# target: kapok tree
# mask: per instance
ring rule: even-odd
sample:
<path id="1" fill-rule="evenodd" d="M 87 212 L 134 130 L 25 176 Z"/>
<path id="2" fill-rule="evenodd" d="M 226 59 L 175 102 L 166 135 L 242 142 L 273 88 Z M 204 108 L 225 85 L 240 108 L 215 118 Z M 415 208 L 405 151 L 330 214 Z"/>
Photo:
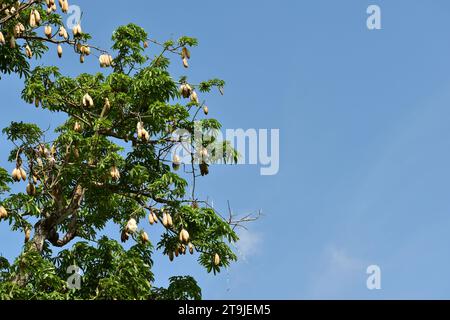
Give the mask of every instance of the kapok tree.
<path id="1" fill-rule="evenodd" d="M 215 88 L 223 94 L 224 81 L 215 79 L 191 85 L 185 75 L 176 80 L 169 74 L 169 55 L 173 55 L 187 68 L 191 47 L 198 45 L 194 38 L 184 37 L 163 43 L 150 39 L 144 29 L 132 24 L 118 28 L 114 33 L 111 53 L 95 48 L 86 42 L 91 38 L 77 25 L 70 36 L 64 29 L 54 1 L 2 1 L 0 8 L 0 73 L 17 73 L 26 77 L 22 98 L 36 107 L 68 115 L 66 121 L 58 126 L 52 137 L 34 124 L 14 122 L 2 131 L 15 146 L 9 155 L 12 171 L 0 168 L 0 219 L 9 224 L 14 232 L 23 232 L 25 240 L 23 252 L 13 263 L 0 258 L 0 299 L 199 299 L 202 291 L 191 276 L 171 278 L 169 288 L 155 288 L 152 270 L 153 255 L 160 252 L 172 260 L 187 253 L 194 254 L 206 271 L 217 273 L 237 258 L 229 246 L 238 239 L 234 228 L 247 219 L 236 221 L 224 218 L 205 201 L 197 198 L 195 188 L 197 178 L 208 174 L 210 164 L 218 162 L 236 162 L 238 155 L 226 142 L 216 141 L 214 132 L 220 129 L 219 121 L 207 117 L 208 109 L 200 97 Z M 81 73 L 77 78 L 64 77 L 55 66 L 31 68 L 27 59 L 42 55 L 52 44 L 61 58 L 63 45 L 72 46 L 82 62 L 95 51 L 105 72 L 96 74 Z M 73 266 L 79 267 L 83 274 L 81 288 L 72 288 L 67 281 L 68 271 Z M 116 234 L 107 234 L 104 229 L 108 222 L 120 226 L 120 243 Z M 171 150 L 187 147 L 190 161 L 186 163 Z M 145 230 L 160 235 L 160 240 L 153 244 Z M 12 183 L 18 183 L 22 191 L 14 194 L 10 188 Z M 157 48 L 156 54 L 150 59 L 144 52 Z M 67 1 L 59 1 L 63 12 L 67 11 Z"/>

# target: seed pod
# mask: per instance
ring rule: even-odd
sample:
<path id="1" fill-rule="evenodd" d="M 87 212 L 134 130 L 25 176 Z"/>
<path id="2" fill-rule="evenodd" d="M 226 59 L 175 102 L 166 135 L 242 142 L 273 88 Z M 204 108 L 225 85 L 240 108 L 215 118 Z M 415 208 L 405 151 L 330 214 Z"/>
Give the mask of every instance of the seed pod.
<path id="1" fill-rule="evenodd" d="M 190 51 L 185 47 L 182 48 L 182 52 L 181 54 L 183 59 L 185 58 L 190 59 L 191 55 L 190 56 Z"/>
<path id="2" fill-rule="evenodd" d="M 81 125 L 77 120 L 74 125 L 74 131 L 77 132 L 81 132 L 82 128 L 81 129 Z"/>
<path id="3" fill-rule="evenodd" d="M 149 237 L 147 233 L 145 232 L 144 231 L 141 235 L 141 239 L 143 243 L 147 243 L 149 241 Z"/>
<path id="4" fill-rule="evenodd" d="M 87 92 L 83 97 L 83 106 L 86 107 L 93 107 L 94 105 L 94 103 L 92 98 Z"/>
<path id="5" fill-rule="evenodd" d="M 179 255 L 179 248 L 178 247 L 176 248 L 174 254 L 175 252 L 175 257 L 178 257 Z"/>
<path id="6" fill-rule="evenodd" d="M 204 106 L 203 109 L 204 114 L 207 115 L 208 115 L 209 111 L 209 108 L 206 106 Z"/>
<path id="7" fill-rule="evenodd" d="M 36 189 L 34 185 L 34 184 L 29 183 L 26 188 L 26 191 L 29 196 L 34 196 L 36 193 Z"/>
<path id="8" fill-rule="evenodd" d="M 127 222 L 126 229 L 127 233 L 134 234 L 137 230 L 138 228 L 136 220 L 133 218 L 132 218 Z"/>
<path id="9" fill-rule="evenodd" d="M 180 93 L 183 97 L 184 98 L 189 98 L 192 92 L 192 89 L 190 85 L 186 83 L 185 83 L 180 86 Z"/>
<path id="10" fill-rule="evenodd" d="M 32 11 L 29 18 L 29 24 L 31 28 L 35 28 L 37 24 L 36 23 L 36 18 L 34 14 L 34 11 Z"/>
<path id="11" fill-rule="evenodd" d="M 183 243 L 180 247 L 180 250 L 181 254 L 185 255 L 186 253 L 186 247 Z"/>
<path id="12" fill-rule="evenodd" d="M 31 230 L 27 228 L 25 232 L 25 237 L 24 242 L 27 243 L 30 239 L 31 234 Z"/>
<path id="13" fill-rule="evenodd" d="M 173 222 L 172 217 L 169 212 L 167 215 L 168 228 L 169 227 L 170 229 L 173 225 Z"/>
<path id="14" fill-rule="evenodd" d="M 63 53 L 63 50 L 61 45 L 59 44 L 58 43 L 57 49 L 57 53 L 59 58 L 61 58 Z"/>
<path id="15" fill-rule="evenodd" d="M 183 58 L 182 61 L 183 61 L 183 65 L 185 68 L 189 68 L 189 66 L 187 58 Z"/>
<path id="16" fill-rule="evenodd" d="M 172 166 L 175 171 L 179 170 L 181 164 L 181 160 L 179 156 L 178 155 L 174 155 L 173 159 Z"/>
<path id="17" fill-rule="evenodd" d="M 159 220 L 156 214 L 154 212 L 152 215 L 155 222 L 156 223 L 158 223 Z"/>
<path id="18" fill-rule="evenodd" d="M 189 234 L 187 230 L 183 229 L 182 229 L 179 235 L 179 238 L 180 242 L 184 243 L 188 243 L 189 241 Z"/>
<path id="19" fill-rule="evenodd" d="M 34 15 L 36 24 L 39 25 L 41 20 L 41 16 L 38 10 L 34 10 Z"/>
<path id="20" fill-rule="evenodd" d="M 26 45 L 25 52 L 26 56 L 30 59 L 32 58 L 33 54 L 30 47 L 28 46 L 30 45 Z"/>
<path id="21" fill-rule="evenodd" d="M 150 212 L 148 219 L 150 224 L 153 225 L 155 222 L 154 215 L 153 217 L 153 212 Z"/>
<path id="22" fill-rule="evenodd" d="M 45 26 L 44 31 L 45 34 L 48 39 L 51 39 L 52 37 L 52 27 L 50 25 L 46 25 L 48 26 Z"/>
<path id="23" fill-rule="evenodd" d="M 167 228 L 169 226 L 168 222 L 168 218 L 167 213 L 164 212 L 163 214 L 163 218 L 162 221 L 163 226 Z"/>
<path id="24" fill-rule="evenodd" d="M 64 0 L 61 7 L 63 13 L 67 13 L 69 9 L 69 5 L 68 0 Z"/>
<path id="25" fill-rule="evenodd" d="M 150 135 L 148 131 L 144 129 L 143 130 L 143 138 L 145 141 L 149 141 L 150 139 Z"/>
<path id="26" fill-rule="evenodd" d="M 215 266 L 219 266 L 221 261 L 220 256 L 216 253 L 214 257 L 214 264 Z"/>
<path id="27" fill-rule="evenodd" d="M 72 28 L 73 36 L 76 37 L 82 34 L 82 30 L 80 24 L 78 24 Z"/>
<path id="28" fill-rule="evenodd" d="M 60 36 L 67 40 L 68 38 L 68 33 L 66 29 L 62 26 L 60 26 L 59 32 L 59 36 Z"/>
<path id="29" fill-rule="evenodd" d="M 117 167 L 113 166 L 110 171 L 111 176 L 113 180 L 118 181 L 120 178 L 120 173 Z"/>
<path id="30" fill-rule="evenodd" d="M 171 250 L 168 254 L 170 262 L 171 260 L 171 263 L 174 259 L 174 254 Z"/>
<path id="31" fill-rule="evenodd" d="M 80 57 L 80 63 L 84 63 L 85 62 L 85 58 L 83 54 L 81 54 Z"/>
<path id="32" fill-rule="evenodd" d="M 87 56 L 89 56 L 91 54 L 91 50 L 89 46 L 83 46 L 83 53 Z"/>
<path id="33" fill-rule="evenodd" d="M 2 206 L 0 206 L 0 220 L 2 219 L 6 219 L 8 217 L 8 213 L 6 209 Z"/>
<path id="34" fill-rule="evenodd" d="M 205 176 L 209 174 L 209 165 L 207 163 L 203 162 L 199 165 L 200 171 L 202 176 Z"/>
<path id="35" fill-rule="evenodd" d="M 20 175 L 23 181 L 26 181 L 27 175 L 24 169 L 22 167 L 18 170 L 20 170 Z"/>
<path id="36" fill-rule="evenodd" d="M 37 179 L 39 178 L 33 175 L 32 180 L 33 178 L 33 183 L 36 184 L 37 184 L 39 179 Z"/>
<path id="37" fill-rule="evenodd" d="M 121 234 L 121 240 L 122 242 L 126 242 L 129 238 L 129 234 L 125 231 L 127 230 L 123 230 Z"/>
<path id="38" fill-rule="evenodd" d="M 4 36 L 2 32 L 0 32 L 0 43 L 1 45 L 5 45 L 6 43 Z"/>
<path id="39" fill-rule="evenodd" d="M 148 48 L 148 42 L 146 41 L 144 41 L 143 46 L 144 48 Z"/>
<path id="40" fill-rule="evenodd" d="M 188 248 L 189 246 L 189 251 L 191 255 L 194 253 L 194 247 L 192 243 L 190 242 L 189 241 Z"/>
<path id="41" fill-rule="evenodd" d="M 196 92 L 194 91 L 193 90 L 190 96 L 191 103 L 192 102 L 194 102 L 198 104 L 199 102 L 198 96 Z"/>

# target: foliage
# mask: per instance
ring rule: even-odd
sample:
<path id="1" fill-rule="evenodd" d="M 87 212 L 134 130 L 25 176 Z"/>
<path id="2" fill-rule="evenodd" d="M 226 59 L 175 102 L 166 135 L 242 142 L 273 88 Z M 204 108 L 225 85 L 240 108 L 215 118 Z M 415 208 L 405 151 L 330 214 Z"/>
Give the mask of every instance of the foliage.
<path id="1" fill-rule="evenodd" d="M 238 240 L 231 221 L 224 219 L 204 201 L 197 199 L 194 180 L 209 173 L 209 165 L 218 161 L 237 162 L 238 155 L 226 142 L 216 141 L 214 131 L 220 129 L 220 124 L 216 119 L 199 118 L 204 104 L 199 101 L 197 92 L 206 93 L 216 86 L 222 94 L 225 83 L 216 78 L 193 85 L 185 75 L 175 82 L 168 70 L 170 63 L 169 54 L 182 59 L 186 68 L 190 54 L 189 48 L 197 45 L 197 39 L 186 37 L 162 43 L 149 39 L 146 31 L 134 24 L 119 27 L 113 34 L 111 68 L 96 74 L 83 73 L 74 78 L 63 76 L 55 66 L 40 66 L 31 70 L 24 48 L 28 44 L 36 58 L 48 49 L 47 44 L 70 44 L 81 57 L 87 56 L 82 46 L 88 46 L 89 35 L 84 33 L 67 39 L 44 38 L 38 35 L 39 26 L 32 28 L 27 23 L 31 10 L 38 10 L 42 18 L 41 25 L 61 26 L 61 16 L 55 12 L 48 13 L 45 0 L 15 5 L 16 1 L 3 1 L 0 10 L 0 31 L 9 40 L 18 22 L 26 26 L 25 31 L 14 39 L 24 41 L 16 46 L 0 45 L 0 73 L 15 73 L 26 78 L 22 98 L 27 102 L 43 109 L 66 114 L 68 119 L 56 129 L 53 141 L 47 141 L 44 133 L 36 124 L 13 123 L 2 131 L 15 146 L 8 156 L 14 167 L 13 179 L 27 181 L 20 193 L 11 193 L 10 186 L 13 181 L 7 171 L 0 168 L 0 204 L 8 213 L 6 220 L 13 230 L 25 233 L 25 246 L 22 254 L 11 264 L 4 258 L 0 258 L 0 299 L 201 299 L 201 290 L 191 276 L 171 278 L 168 288 L 155 288 L 152 270 L 154 249 L 159 250 L 171 260 L 188 252 L 194 253 L 206 271 L 216 273 L 237 259 L 229 245 Z M 189 140 L 191 164 L 181 164 L 170 151 L 184 146 L 186 141 L 173 136 L 179 129 L 194 135 L 200 126 L 202 140 Z M 82 284 L 80 289 L 71 289 L 67 281 L 68 271 L 73 264 L 82 269 Z M 128 251 L 116 239 L 119 235 L 101 235 L 106 225 L 112 222 L 120 227 L 122 242 L 133 242 Z M 149 44 L 162 50 L 151 59 L 145 53 Z M 150 243 L 146 231 L 160 233 L 160 241 L 155 244 Z M 16 15 L 5 14 L 12 4 L 16 6 Z"/>

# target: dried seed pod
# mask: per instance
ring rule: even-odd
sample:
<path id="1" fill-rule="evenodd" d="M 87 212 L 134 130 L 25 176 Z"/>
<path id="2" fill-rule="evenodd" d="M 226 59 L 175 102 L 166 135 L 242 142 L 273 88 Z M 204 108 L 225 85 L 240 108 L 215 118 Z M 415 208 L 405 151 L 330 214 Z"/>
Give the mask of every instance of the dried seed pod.
<path id="1" fill-rule="evenodd" d="M 190 242 L 189 241 L 188 248 L 189 246 L 189 251 L 191 255 L 194 253 L 194 247 L 192 243 Z"/>
<path id="2" fill-rule="evenodd" d="M 41 16 L 38 10 L 34 10 L 35 21 L 37 25 L 39 25 L 41 21 Z"/>
<path id="3" fill-rule="evenodd" d="M 189 66 L 187 58 L 184 58 L 182 59 L 183 65 L 185 68 L 189 68 Z"/>
<path id="4" fill-rule="evenodd" d="M 0 220 L 2 219 L 6 219 L 8 217 L 8 213 L 6 209 L 2 206 L 0 206 Z"/>
<path id="5" fill-rule="evenodd" d="M 178 257 L 179 255 L 179 250 L 178 246 L 175 250 L 174 255 L 175 253 L 175 257 Z"/>
<path id="6" fill-rule="evenodd" d="M 64 0 L 62 3 L 61 8 L 63 13 L 67 13 L 69 9 L 69 5 L 68 0 Z"/>
<path id="7" fill-rule="evenodd" d="M 181 55 L 183 59 L 186 58 L 186 59 L 190 59 L 191 55 L 190 56 L 190 51 L 185 47 L 183 47 L 182 50 Z"/>
<path id="8" fill-rule="evenodd" d="M 173 159 L 172 166 L 175 171 L 179 170 L 181 164 L 181 160 L 179 156 L 178 155 L 174 155 Z"/>
<path id="9" fill-rule="evenodd" d="M 74 131 L 77 132 L 81 132 L 82 130 L 81 124 L 77 121 L 76 121 L 74 125 Z"/>
<path id="10" fill-rule="evenodd" d="M 207 115 L 208 115 L 209 111 L 209 108 L 206 106 L 204 106 L 203 109 L 204 114 Z"/>
<path id="11" fill-rule="evenodd" d="M 197 93 L 194 91 L 193 90 L 190 96 L 190 98 L 191 102 L 195 102 L 195 103 L 199 104 L 199 99 Z"/>
<path id="12" fill-rule="evenodd" d="M 148 42 L 146 41 L 144 41 L 143 46 L 144 48 L 148 48 Z"/>
<path id="13" fill-rule="evenodd" d="M 57 53 L 59 58 L 61 58 L 63 53 L 63 50 L 61 45 L 59 44 L 58 43 L 57 49 Z"/>
<path id="14" fill-rule="evenodd" d="M 31 234 L 31 230 L 27 228 L 25 231 L 25 237 L 24 241 L 25 243 L 29 242 Z"/>
<path id="15" fill-rule="evenodd" d="M 48 39 L 51 39 L 52 37 L 52 27 L 50 25 L 46 25 L 48 26 L 45 26 L 44 31 L 45 34 Z"/>
<path id="16" fill-rule="evenodd" d="M 151 211 L 148 218 L 150 224 L 153 225 L 155 222 L 154 215 L 153 217 L 153 212 Z"/>
<path id="17" fill-rule="evenodd" d="M 29 24 L 31 28 L 35 28 L 37 25 L 36 21 L 36 17 L 34 13 L 34 10 L 32 10 L 30 14 L 29 20 Z"/>
<path id="18" fill-rule="evenodd" d="M 142 231 L 141 238 L 141 239 L 143 243 L 147 243 L 149 241 L 149 237 L 147 233 L 144 231 L 143 233 Z"/>
<path id="19" fill-rule="evenodd" d="M 83 100 L 82 102 L 84 107 L 93 107 L 94 105 L 94 103 L 92 97 L 87 93 L 83 96 Z"/>
<path id="20" fill-rule="evenodd" d="M 84 63 L 85 62 L 85 58 L 83 54 L 81 54 L 80 57 L 80 63 Z"/>
<path id="21" fill-rule="evenodd" d="M 67 40 L 68 38 L 68 33 L 66 29 L 62 26 L 60 26 L 59 32 L 59 36 L 60 36 Z"/>
<path id="22" fill-rule="evenodd" d="M 113 166 L 110 171 L 111 176 L 113 180 L 118 181 L 120 178 L 120 173 L 117 167 Z"/>
<path id="23" fill-rule="evenodd" d="M 168 254 L 170 262 L 171 260 L 171 263 L 174 259 L 174 254 L 171 250 Z"/>
<path id="24" fill-rule="evenodd" d="M 188 243 L 189 241 L 189 234 L 187 230 L 183 229 L 182 229 L 179 235 L 179 238 L 180 242 L 184 243 Z"/>
<path id="25" fill-rule="evenodd" d="M 121 240 L 122 242 L 126 242 L 129 238 L 129 234 L 125 231 L 127 230 L 123 230 L 121 234 Z"/>
<path id="26" fill-rule="evenodd" d="M 29 183 L 26 188 L 26 191 L 29 196 L 34 196 L 36 193 L 36 189 L 34 185 L 34 184 Z"/>
<path id="27" fill-rule="evenodd" d="M 14 36 L 11 36 L 10 41 L 10 47 L 11 49 L 15 49 L 16 47 L 16 40 Z"/>
<path id="28" fill-rule="evenodd" d="M 186 246 L 183 244 L 181 244 L 180 249 L 181 254 L 185 255 L 186 253 Z"/>
<path id="29" fill-rule="evenodd" d="M 136 220 L 133 218 L 131 218 L 127 223 L 126 228 L 127 229 L 125 229 L 127 233 L 134 234 L 137 230 L 138 228 Z"/>
<path id="30" fill-rule="evenodd" d="M 189 98 L 192 92 L 192 88 L 189 84 L 185 83 L 180 86 L 180 94 L 181 94 L 183 98 Z"/>
<path id="31" fill-rule="evenodd" d="M 167 220 L 168 226 L 169 228 L 173 227 L 173 222 L 172 217 L 170 213 L 168 213 L 167 216 Z"/>
<path id="32" fill-rule="evenodd" d="M 216 253 L 214 257 L 214 264 L 215 266 L 219 266 L 221 261 L 220 256 Z"/>
<path id="33" fill-rule="evenodd" d="M 202 176 L 205 176 L 209 174 L 209 165 L 207 163 L 203 162 L 199 165 L 200 171 Z"/>
<path id="34" fill-rule="evenodd" d="M 168 223 L 168 218 L 167 213 L 164 212 L 163 215 L 162 223 L 164 227 L 168 228 L 169 224 Z"/>
<path id="35" fill-rule="evenodd" d="M 26 44 L 25 52 L 26 56 L 30 59 L 32 58 L 33 54 L 31 49 L 28 44 L 27 46 Z"/>
<path id="36" fill-rule="evenodd" d="M 5 38 L 2 32 L 0 32 L 0 43 L 1 45 L 5 45 L 6 43 Z"/>
<path id="37" fill-rule="evenodd" d="M 27 175 L 25 170 L 21 167 L 20 168 L 20 176 L 24 182 L 25 180 L 26 182 Z"/>
<path id="38" fill-rule="evenodd" d="M 76 37 L 82 35 L 82 29 L 79 23 L 72 28 L 73 36 Z"/>
<path id="39" fill-rule="evenodd" d="M 155 223 L 158 223 L 159 220 L 156 214 L 155 213 L 151 214 L 153 215 L 153 220 L 154 218 Z"/>

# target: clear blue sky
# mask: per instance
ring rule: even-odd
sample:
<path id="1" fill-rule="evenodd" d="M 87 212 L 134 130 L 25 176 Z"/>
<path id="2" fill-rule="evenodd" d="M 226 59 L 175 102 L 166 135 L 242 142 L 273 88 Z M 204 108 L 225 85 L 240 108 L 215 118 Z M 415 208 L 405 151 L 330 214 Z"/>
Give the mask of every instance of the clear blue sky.
<path id="1" fill-rule="evenodd" d="M 134 22 L 144 27 L 152 36 L 162 40 L 184 34 L 198 37 L 201 46 L 193 50 L 189 74 L 195 80 L 219 77 L 227 81 L 225 97 L 214 96 L 209 99 L 211 115 L 221 120 L 226 128 L 279 128 L 281 133 L 281 158 L 279 175 L 260 177 L 258 166 L 214 167 L 210 176 L 200 182 L 203 194 L 210 197 L 218 208 L 225 209 L 229 199 L 235 211 L 244 213 L 262 209 L 265 216 L 245 233 L 240 249 L 246 257 L 216 278 L 208 274 L 191 259 L 185 258 L 169 265 L 166 258 L 156 257 L 154 270 L 159 284 L 164 285 L 168 276 L 192 273 L 203 287 L 204 297 L 214 299 L 271 299 L 352 298 L 375 299 L 402 298 L 450 298 L 448 271 L 450 267 L 450 84 L 450 2 L 446 0 L 420 1 L 345 0 L 271 1 L 144 1 L 116 2 L 71 0 L 84 10 L 83 26 L 101 47 L 109 47 L 111 31 L 119 25 Z M 35 110 L 18 99 L 23 82 L 15 77 L 5 77 L 0 83 L 3 115 L 0 119 L 2 129 L 12 120 L 36 121 L 44 127 L 57 125 L 63 118 Z M 58 62 L 53 51 L 44 61 L 63 66 L 64 73 L 96 72 L 100 69 L 93 57 L 82 67 L 69 54 Z M 10 258 L 18 254 L 22 237 L 8 233 L 5 225 L 0 225 L 0 253 Z M 366 9 L 370 3 L 380 5 L 382 12 L 382 31 L 369 31 L 366 27 Z M 366 287 L 366 267 L 372 264 L 380 265 L 382 272 L 382 290 L 369 292 Z M 2 136 L 0 166 L 12 168 L 6 161 L 7 149 Z"/>

